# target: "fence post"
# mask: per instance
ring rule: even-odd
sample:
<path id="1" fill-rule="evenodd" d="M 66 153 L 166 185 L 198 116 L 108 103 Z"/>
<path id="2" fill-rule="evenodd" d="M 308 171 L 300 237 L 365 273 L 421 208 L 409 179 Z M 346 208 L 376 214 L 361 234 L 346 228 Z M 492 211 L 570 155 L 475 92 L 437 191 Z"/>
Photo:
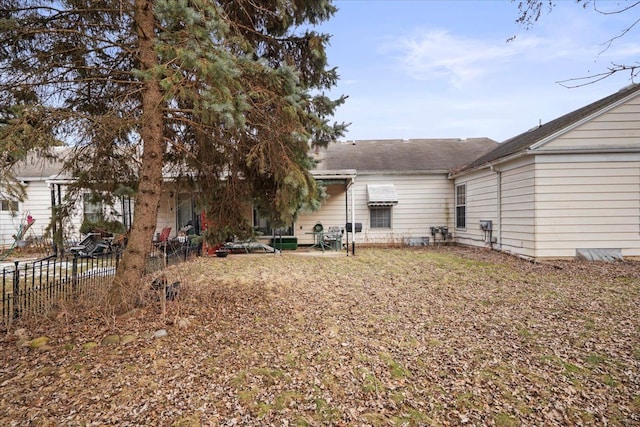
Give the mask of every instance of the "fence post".
<path id="1" fill-rule="evenodd" d="M 13 284 L 13 318 L 16 319 L 20 316 L 19 299 L 19 261 L 14 261 Z"/>
<path id="2" fill-rule="evenodd" d="M 74 254 L 72 261 L 72 289 L 74 294 L 76 294 L 77 290 L 78 278 L 77 274 L 78 272 L 77 264 L 78 256 L 77 254 Z"/>

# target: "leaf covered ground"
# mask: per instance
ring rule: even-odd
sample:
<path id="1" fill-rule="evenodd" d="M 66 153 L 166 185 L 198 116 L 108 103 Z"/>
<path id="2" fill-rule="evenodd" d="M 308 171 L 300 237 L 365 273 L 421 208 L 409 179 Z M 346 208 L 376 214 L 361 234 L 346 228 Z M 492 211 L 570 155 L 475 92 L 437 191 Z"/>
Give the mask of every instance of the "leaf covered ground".
<path id="1" fill-rule="evenodd" d="M 640 426 L 640 264 L 632 262 L 614 264 L 557 261 L 534 264 L 492 251 L 445 247 L 413 249 L 361 249 L 356 256 L 232 255 L 226 258 L 202 258 L 169 270 L 168 280 L 181 280 L 180 301 L 168 302 L 166 316 L 151 296 L 147 306 L 118 319 L 102 315 L 100 311 L 64 306 L 49 317 L 16 322 L 0 339 L 0 426 L 94 426 L 117 425 L 170 426 L 461 426 L 606 426 Z"/>

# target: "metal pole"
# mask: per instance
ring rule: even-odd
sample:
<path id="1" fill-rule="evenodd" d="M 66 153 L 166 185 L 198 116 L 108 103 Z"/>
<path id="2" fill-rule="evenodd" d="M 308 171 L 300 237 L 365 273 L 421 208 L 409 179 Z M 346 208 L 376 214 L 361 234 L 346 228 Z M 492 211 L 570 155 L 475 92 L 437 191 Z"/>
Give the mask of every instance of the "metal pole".
<path id="1" fill-rule="evenodd" d="M 63 235 L 64 231 L 62 223 L 62 219 L 57 213 L 56 218 L 59 222 L 58 224 L 60 232 L 61 240 L 62 243 L 64 237 Z M 57 184 L 57 193 L 58 201 L 57 205 L 60 206 L 62 205 L 61 190 L 61 184 Z M 64 256 L 64 245 L 62 245 L 60 249 L 60 254 Z"/>
<path id="2" fill-rule="evenodd" d="M 51 209 L 52 223 L 51 221 L 52 229 L 53 241 L 52 248 L 55 255 L 57 255 L 57 245 L 56 241 L 57 227 L 57 220 L 55 190 L 55 184 L 51 184 Z"/>
<path id="3" fill-rule="evenodd" d="M 355 246 L 356 244 L 355 239 L 356 233 L 355 212 L 355 185 L 354 187 L 355 178 L 352 182 L 351 189 L 352 214 L 352 228 L 351 226 L 352 232 L 352 255 L 356 256 L 355 255 Z"/>
<path id="4" fill-rule="evenodd" d="M 13 318 L 16 319 L 20 316 L 19 299 L 19 261 L 14 261 L 13 284 L 13 293 L 12 297 L 13 301 Z"/>
<path id="5" fill-rule="evenodd" d="M 349 186 L 348 179 L 345 179 L 345 222 L 348 223 L 349 221 L 349 209 L 348 198 Z M 349 233 L 345 223 L 346 241 L 346 253 L 348 257 L 349 251 Z"/>

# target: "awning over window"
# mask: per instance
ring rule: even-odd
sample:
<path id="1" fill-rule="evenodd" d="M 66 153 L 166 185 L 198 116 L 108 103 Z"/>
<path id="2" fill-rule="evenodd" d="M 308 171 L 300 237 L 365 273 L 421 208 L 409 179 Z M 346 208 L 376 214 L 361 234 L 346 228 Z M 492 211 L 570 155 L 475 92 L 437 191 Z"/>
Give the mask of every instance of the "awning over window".
<path id="1" fill-rule="evenodd" d="M 398 198 L 396 190 L 394 184 L 381 184 L 379 185 L 367 185 L 368 206 L 390 206 L 394 205 L 398 203 Z"/>

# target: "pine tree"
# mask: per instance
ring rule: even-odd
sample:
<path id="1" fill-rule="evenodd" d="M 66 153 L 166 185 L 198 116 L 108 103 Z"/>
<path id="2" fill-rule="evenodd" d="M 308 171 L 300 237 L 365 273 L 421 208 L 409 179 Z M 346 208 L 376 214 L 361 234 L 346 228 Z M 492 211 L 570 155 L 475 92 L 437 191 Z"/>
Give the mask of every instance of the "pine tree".
<path id="1" fill-rule="evenodd" d="M 120 186 L 136 189 L 134 219 L 126 252 L 110 292 L 111 307 L 119 313 L 131 306 L 139 279 L 143 276 L 147 252 L 155 228 L 163 182 L 163 170 L 171 170 L 181 184 L 192 191 L 214 225 L 211 236 L 250 231 L 242 213 L 247 204 L 254 201 L 280 225 L 292 221 L 302 206 L 317 204 L 319 192 L 309 171 L 314 164 L 307 154 L 313 145 L 325 145 L 342 134 L 345 126 L 327 121 L 344 98 L 332 100 L 323 94 L 337 82 L 337 71 L 328 67 L 325 49 L 330 37 L 311 28 L 329 18 L 337 11 L 330 1 L 295 0 L 105 0 L 26 1 L 0 0 L 0 115 L 5 118 L 10 110 L 19 107 L 23 113 L 1 129 L 0 140 L 19 137 L 18 129 L 29 119 L 29 126 L 42 137 L 40 147 L 46 148 L 53 139 L 63 140 L 74 149 L 64 166 L 78 180 L 72 185 L 76 195 L 88 187 L 108 197 Z"/>

